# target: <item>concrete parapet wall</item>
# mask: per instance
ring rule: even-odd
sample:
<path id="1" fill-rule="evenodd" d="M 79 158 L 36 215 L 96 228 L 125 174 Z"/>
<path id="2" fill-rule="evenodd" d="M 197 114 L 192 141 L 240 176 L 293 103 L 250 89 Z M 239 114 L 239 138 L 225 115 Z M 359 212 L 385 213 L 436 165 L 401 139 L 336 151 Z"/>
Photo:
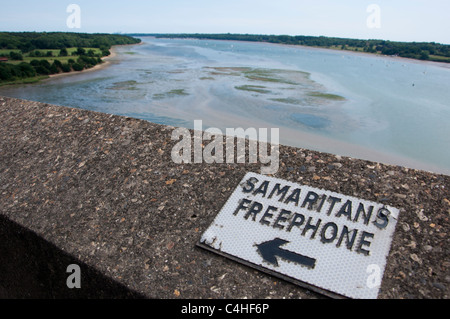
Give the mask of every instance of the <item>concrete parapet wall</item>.
<path id="1" fill-rule="evenodd" d="M 170 139 L 173 128 L 140 120 L 4 97 L 0 97 L 0 272 L 0 297 L 7 298 L 98 298 L 318 298 L 322 296 L 195 247 L 201 235 L 209 225 L 247 171 L 259 172 L 261 164 L 175 164 L 170 157 L 175 142 Z M 395 206 L 401 211 L 380 292 L 379 298 L 449 298 L 449 255 L 450 177 L 396 166 L 392 166 L 291 147 L 280 146 L 280 168 L 275 177 Z M 74 263 L 81 266 L 82 289 L 72 290 L 66 287 L 66 266 Z"/>

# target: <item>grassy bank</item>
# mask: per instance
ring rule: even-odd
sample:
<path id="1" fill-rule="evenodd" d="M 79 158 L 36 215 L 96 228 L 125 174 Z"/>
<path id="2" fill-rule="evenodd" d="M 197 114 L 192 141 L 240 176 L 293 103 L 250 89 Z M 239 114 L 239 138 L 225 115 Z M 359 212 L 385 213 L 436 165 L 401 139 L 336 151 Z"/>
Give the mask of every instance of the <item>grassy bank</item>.
<path id="1" fill-rule="evenodd" d="M 2 57 L 0 64 L 0 86 L 5 85 L 29 83 L 34 83 L 51 75 L 75 72 L 86 70 L 103 63 L 102 58 L 111 55 L 110 49 L 113 45 L 132 44 L 140 43 L 140 40 L 128 36 L 100 34 L 79 34 L 57 33 L 5 33 L 0 32 L 0 57 Z"/>
<path id="2" fill-rule="evenodd" d="M 40 52 L 41 56 L 29 56 L 34 54 L 30 52 L 22 55 L 24 59 L 20 60 L 10 60 L 7 62 L 12 64 L 17 65 L 23 62 L 29 63 L 33 60 L 39 60 L 37 61 L 46 60 L 50 63 L 52 63 L 55 61 L 59 61 L 62 63 L 68 63 L 72 59 L 76 59 L 82 56 L 76 53 L 78 48 L 74 47 L 70 48 L 67 48 L 68 56 L 59 56 L 61 50 L 53 49 L 34 50 L 33 53 Z M 92 51 L 92 56 L 99 57 L 103 56 L 102 51 L 98 48 L 94 48 L 91 47 L 87 48 L 81 48 L 87 52 Z M 11 52 L 16 52 L 21 50 L 0 50 L 0 56 L 4 55 L 9 56 Z M 51 54 L 47 56 L 48 52 Z"/>
<path id="3" fill-rule="evenodd" d="M 27 84 L 29 84 L 36 83 L 42 80 L 49 78 L 49 76 L 47 75 L 41 75 L 43 76 L 38 76 L 21 79 L 16 80 L 7 82 L 2 82 L 1 81 L 0 86 L 10 85 Z"/>

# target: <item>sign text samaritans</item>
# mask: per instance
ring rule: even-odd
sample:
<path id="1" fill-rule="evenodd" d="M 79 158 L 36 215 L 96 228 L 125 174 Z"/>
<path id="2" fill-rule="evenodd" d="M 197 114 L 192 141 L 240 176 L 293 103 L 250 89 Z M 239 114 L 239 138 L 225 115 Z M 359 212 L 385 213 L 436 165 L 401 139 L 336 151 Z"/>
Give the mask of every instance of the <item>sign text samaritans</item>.
<path id="1" fill-rule="evenodd" d="M 233 214 L 260 224 L 288 232 L 298 232 L 299 236 L 319 240 L 324 244 L 333 245 L 347 249 L 367 256 L 370 255 L 370 245 L 375 240 L 375 234 L 369 231 L 367 226 L 372 222 L 379 230 L 386 228 L 389 223 L 390 212 L 387 208 L 383 207 L 375 211 L 374 206 L 354 199 L 329 195 L 318 191 L 312 191 L 302 192 L 301 188 L 285 185 L 267 180 L 260 180 L 255 177 L 251 177 L 242 184 L 242 193 L 250 195 L 240 200 Z M 323 222 L 322 214 L 346 220 L 340 226 L 333 221 Z M 278 201 L 280 207 L 262 203 L 264 198 L 271 199 L 271 203 Z M 290 205 L 290 209 L 286 209 L 286 205 Z"/>

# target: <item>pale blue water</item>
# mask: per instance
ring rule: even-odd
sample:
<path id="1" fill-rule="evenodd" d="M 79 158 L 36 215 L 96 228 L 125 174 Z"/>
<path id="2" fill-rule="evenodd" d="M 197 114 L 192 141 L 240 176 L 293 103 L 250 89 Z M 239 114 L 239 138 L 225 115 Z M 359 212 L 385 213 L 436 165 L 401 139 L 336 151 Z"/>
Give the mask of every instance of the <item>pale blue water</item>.
<path id="1" fill-rule="evenodd" d="M 257 43 L 184 39 L 157 39 L 144 37 L 144 45 L 117 47 L 117 57 L 111 59 L 111 66 L 101 70 L 51 79 L 37 84 L 0 88 L 0 95 L 9 96 L 139 118 L 158 123 L 193 128 L 194 119 L 202 119 L 205 125 L 224 129 L 228 127 L 279 127 L 281 143 L 344 155 L 397 164 L 450 174 L 450 70 L 448 65 L 330 50 Z"/>

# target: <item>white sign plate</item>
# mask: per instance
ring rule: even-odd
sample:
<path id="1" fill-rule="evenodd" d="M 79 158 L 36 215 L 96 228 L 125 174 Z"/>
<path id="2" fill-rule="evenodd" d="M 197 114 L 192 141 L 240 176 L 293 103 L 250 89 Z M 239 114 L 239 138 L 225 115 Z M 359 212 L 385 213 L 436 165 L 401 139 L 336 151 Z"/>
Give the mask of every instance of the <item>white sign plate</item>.
<path id="1" fill-rule="evenodd" d="M 332 296 L 368 299 L 377 298 L 399 212 L 398 209 L 373 202 L 254 173 L 247 173 L 207 230 L 202 235 L 199 246 L 203 247 L 266 272 L 325 293 Z"/>

